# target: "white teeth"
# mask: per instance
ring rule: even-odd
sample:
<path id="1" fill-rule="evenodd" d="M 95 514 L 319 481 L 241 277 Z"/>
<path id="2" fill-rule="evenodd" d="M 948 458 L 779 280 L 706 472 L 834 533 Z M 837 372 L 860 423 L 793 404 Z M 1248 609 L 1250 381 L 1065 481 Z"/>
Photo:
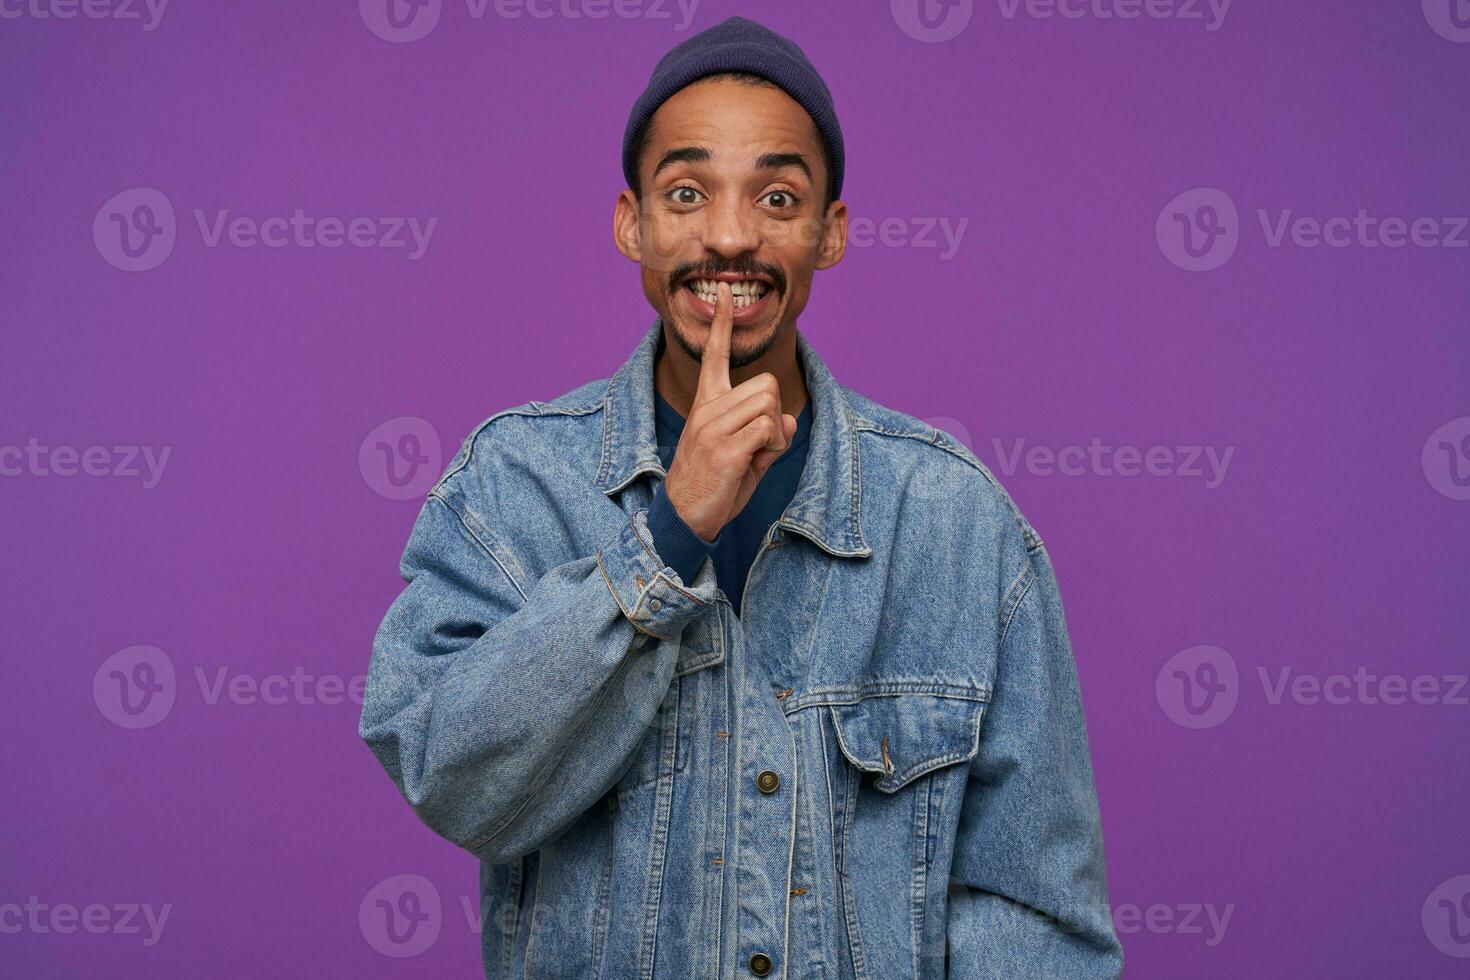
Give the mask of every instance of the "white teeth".
<path id="1" fill-rule="evenodd" d="M 763 297 L 769 288 L 768 284 L 757 280 L 747 280 L 731 283 L 732 296 L 736 309 L 748 306 Z M 717 285 L 715 280 L 699 279 L 690 281 L 689 285 L 702 300 L 713 305 L 717 304 Z"/>

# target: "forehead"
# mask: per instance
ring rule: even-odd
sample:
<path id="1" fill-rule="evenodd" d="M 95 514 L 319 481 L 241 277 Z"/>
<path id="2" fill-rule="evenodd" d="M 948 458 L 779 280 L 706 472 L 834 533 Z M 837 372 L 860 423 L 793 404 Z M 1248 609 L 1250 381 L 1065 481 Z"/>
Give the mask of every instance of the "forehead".
<path id="1" fill-rule="evenodd" d="M 814 168 L 820 166 L 821 137 L 811 116 L 785 91 L 773 85 L 758 85 L 730 79 L 692 83 L 669 98 L 657 109 L 650 123 L 650 151 L 643 162 L 653 167 L 661 150 L 676 146 L 699 145 L 711 148 L 715 163 L 750 165 L 758 154 L 769 152 L 804 152 Z"/>

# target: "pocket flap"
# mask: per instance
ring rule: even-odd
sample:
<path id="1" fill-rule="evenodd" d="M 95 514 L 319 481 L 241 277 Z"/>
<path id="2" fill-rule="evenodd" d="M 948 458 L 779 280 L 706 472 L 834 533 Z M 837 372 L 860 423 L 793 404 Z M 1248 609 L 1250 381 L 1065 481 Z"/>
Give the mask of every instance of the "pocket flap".
<path id="1" fill-rule="evenodd" d="M 893 793 L 920 776 L 944 766 L 973 758 L 978 749 L 980 726 L 988 696 L 984 691 L 968 690 L 953 694 L 913 693 L 867 695 L 854 703 L 830 705 L 839 748 L 853 766 L 879 775 L 873 784 L 882 791 Z"/>

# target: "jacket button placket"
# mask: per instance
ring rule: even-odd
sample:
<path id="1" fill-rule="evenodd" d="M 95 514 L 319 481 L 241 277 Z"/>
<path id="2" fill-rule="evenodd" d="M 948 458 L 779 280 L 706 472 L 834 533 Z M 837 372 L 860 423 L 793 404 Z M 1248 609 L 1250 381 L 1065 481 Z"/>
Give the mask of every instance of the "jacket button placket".
<path id="1" fill-rule="evenodd" d="M 789 724 L 758 657 L 751 654 L 749 644 L 760 640 L 747 632 L 741 655 L 732 666 L 736 698 L 738 758 L 734 794 L 738 822 L 735 861 L 737 961 L 754 977 L 785 977 L 791 878 L 798 777 L 794 740 Z"/>

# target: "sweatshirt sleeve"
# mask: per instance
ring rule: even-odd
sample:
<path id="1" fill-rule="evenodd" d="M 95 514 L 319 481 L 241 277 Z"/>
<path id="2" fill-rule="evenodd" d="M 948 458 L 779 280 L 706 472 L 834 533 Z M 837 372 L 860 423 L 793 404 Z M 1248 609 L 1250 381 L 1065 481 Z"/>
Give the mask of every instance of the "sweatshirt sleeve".
<path id="1" fill-rule="evenodd" d="M 656 551 L 662 560 L 676 571 L 683 583 L 688 584 L 694 581 L 700 568 L 722 538 L 723 532 L 713 541 L 705 541 L 687 525 L 665 493 L 664 483 L 659 482 L 648 510 L 647 523 Z"/>

